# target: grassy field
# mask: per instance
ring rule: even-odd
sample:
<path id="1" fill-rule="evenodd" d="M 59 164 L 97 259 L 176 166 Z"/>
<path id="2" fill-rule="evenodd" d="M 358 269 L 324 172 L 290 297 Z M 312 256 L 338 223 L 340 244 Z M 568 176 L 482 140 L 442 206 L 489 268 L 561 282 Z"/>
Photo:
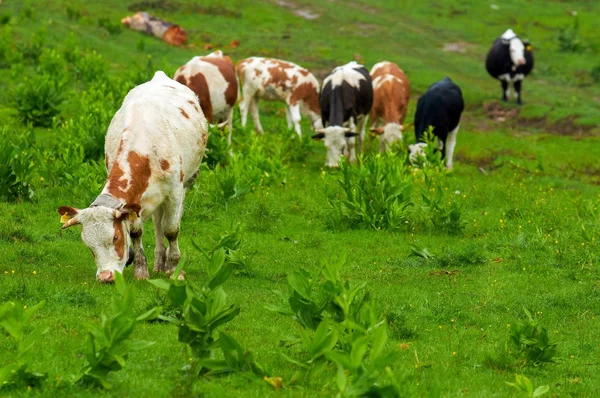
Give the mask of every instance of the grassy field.
<path id="1" fill-rule="evenodd" d="M 0 396 L 335 396 L 338 392 L 336 366 L 329 360 L 308 380 L 297 380 L 298 367 L 283 357 L 306 358 L 302 345 L 282 346 L 279 341 L 297 337 L 300 328 L 293 318 L 264 309 L 283 302 L 273 291 L 288 292 L 288 278 L 302 267 L 318 281 L 322 260 L 347 253 L 340 277 L 354 286 L 366 281 L 378 319 L 386 321 L 389 338 L 382 350 L 395 356 L 377 380 L 380 385 L 395 382 L 401 396 L 524 396 L 505 384 L 525 374 L 535 386 L 549 385 L 551 396 L 599 396 L 600 318 L 600 84 L 597 80 L 600 42 L 596 27 L 600 6 L 592 2 L 545 2 L 503 1 L 494 9 L 486 2 L 354 1 L 166 1 L 149 12 L 181 24 L 189 33 L 190 47 L 174 48 L 148 37 L 114 27 L 134 2 L 38 0 L 0 3 L 0 142 L 1 171 L 18 169 L 28 185 L 16 198 L 0 202 L 0 304 L 11 301 L 29 307 L 46 300 L 25 330 L 46 326 L 49 330 L 22 359 L 31 371 L 46 372 L 49 378 L 38 388 L 0 388 Z M 251 55 L 275 56 L 307 66 L 321 78 L 335 66 L 356 58 L 369 67 L 382 59 L 397 62 L 410 78 L 413 93 L 407 122 L 411 122 L 417 97 L 433 82 L 448 75 L 462 87 L 466 102 L 453 172 L 446 175 L 433 167 L 425 169 L 437 185 L 429 192 L 422 172 L 406 167 L 403 149 L 381 160 L 386 166 L 401 165 L 400 180 L 414 185 L 403 226 L 370 228 L 335 212 L 345 198 L 339 182 L 345 173 L 322 169 L 326 151 L 322 143 L 296 139 L 285 127 L 285 112 L 280 104 L 261 103 L 261 120 L 267 134 L 258 138 L 250 126 L 243 132 L 236 113 L 233 150 L 237 158 L 228 160 L 222 137 L 211 136 L 212 156 L 227 166 L 202 169 L 199 180 L 187 194 L 180 241 L 187 280 L 208 284 L 207 261 L 191 242 L 207 249 L 239 224 L 249 271 L 233 274 L 223 286 L 229 302 L 239 306 L 241 314 L 221 328 L 268 367 L 267 376 L 282 378 L 284 389 L 277 389 L 250 372 L 194 377 L 181 369 L 192 360 L 188 347 L 177 341 L 177 328 L 166 322 L 139 322 L 131 337 L 156 342 L 151 348 L 131 354 L 109 390 L 70 384 L 85 362 L 87 323 L 98 324 L 102 314 L 112 315 L 111 299 L 119 296 L 114 285 L 101 285 L 94 280 L 95 265 L 76 228 L 60 231 L 58 206 L 86 207 L 100 191 L 104 180 L 103 135 L 126 90 L 152 77 L 157 68 L 170 74 L 209 44 L 238 60 Z M 523 84 L 523 107 L 500 103 L 500 84 L 489 77 L 482 64 L 490 43 L 508 27 L 532 41 L 536 60 L 535 72 Z M 13 98 L 44 79 L 60 81 L 63 98 L 56 121 L 45 127 L 26 127 L 20 120 Z M 525 307 L 558 345 L 554 362 L 531 365 L 518 356 L 508 337 L 515 324 L 526 320 Z M 133 307 L 137 314 L 160 305 L 168 316 L 178 313 L 162 291 L 147 282 L 135 280 L 129 268 L 124 279 L 138 291 Z M 443 210 L 454 209 L 459 220 L 440 229 L 422 196 L 440 187 Z M 558 52 L 560 29 L 573 26 L 575 10 L 580 30 L 568 43 L 582 47 L 576 52 Z M 17 344 L 5 331 L 0 332 L 0 367 L 14 362 Z M 144 242 L 149 262 L 153 261 L 152 225 L 147 224 Z M 367 160 L 347 171 L 348 175 L 368 175 Z M 375 158 L 377 142 L 368 142 L 367 159 Z M 445 45 L 455 43 L 463 52 L 444 51 Z M 240 47 L 230 48 L 231 41 L 240 40 Z M 11 153 L 13 141 L 22 146 Z"/>

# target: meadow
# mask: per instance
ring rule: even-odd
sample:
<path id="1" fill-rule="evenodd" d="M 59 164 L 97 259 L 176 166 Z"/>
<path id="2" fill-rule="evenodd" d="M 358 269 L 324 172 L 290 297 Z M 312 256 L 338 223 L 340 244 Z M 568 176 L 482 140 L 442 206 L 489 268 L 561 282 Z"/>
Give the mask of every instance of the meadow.
<path id="1" fill-rule="evenodd" d="M 39 0 L 0 3 L 0 396 L 407 396 L 532 397 L 549 389 L 546 396 L 594 397 L 600 394 L 600 270 L 600 41 L 596 26 L 600 5 L 586 1 L 505 2 L 398 1 L 144 1 L 140 2 Z M 169 75 L 191 58 L 220 48 L 235 60 L 255 55 L 285 59 L 307 67 L 321 79 L 334 67 L 355 59 L 369 67 L 383 59 L 396 62 L 411 80 L 412 94 L 407 121 L 411 123 L 417 98 L 431 83 L 449 75 L 463 90 L 466 106 L 458 136 L 453 172 L 445 172 L 434 152 L 420 169 L 407 164 L 406 146 L 414 140 L 411 129 L 389 155 L 377 155 L 378 141 L 370 138 L 360 163 L 331 170 L 324 168 L 324 144 L 310 139 L 310 124 L 303 119 L 303 139 L 288 131 L 282 104 L 261 103 L 262 137 L 254 133 L 251 121 L 244 131 L 236 111 L 232 148 L 217 130 L 211 131 L 206 158 L 194 187 L 187 192 L 180 242 L 187 282 L 180 284 L 151 272 L 152 282 L 135 280 L 131 268 L 113 286 L 96 283 L 94 262 L 76 227 L 61 231 L 58 206 L 86 207 L 100 192 L 106 175 L 103 151 L 105 130 L 128 90 L 162 70 Z M 509 27 L 532 41 L 537 66 L 523 84 L 523 106 L 501 102 L 500 84 L 486 74 L 483 63 L 490 44 Z M 122 28 L 119 21 L 141 7 L 188 30 L 190 45 L 179 49 Z M 152 224 L 147 223 L 144 244 L 149 263 L 153 262 Z"/>

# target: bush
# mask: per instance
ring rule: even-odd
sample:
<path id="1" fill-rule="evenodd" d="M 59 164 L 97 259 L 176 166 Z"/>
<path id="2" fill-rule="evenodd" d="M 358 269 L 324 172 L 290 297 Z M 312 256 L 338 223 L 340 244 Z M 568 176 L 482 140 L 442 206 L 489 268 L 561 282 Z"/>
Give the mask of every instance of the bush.
<path id="1" fill-rule="evenodd" d="M 46 36 L 46 32 L 43 28 L 34 33 L 32 37 L 29 41 L 25 43 L 21 50 L 22 54 L 23 60 L 31 64 L 37 64 L 44 48 L 45 48 Z"/>
<path id="2" fill-rule="evenodd" d="M 31 199 L 34 195 L 32 184 L 34 177 L 34 166 L 35 154 L 32 149 L 34 147 L 33 140 L 33 135 L 31 132 L 21 133 L 13 132 L 10 136 L 6 128 L 2 132 L 2 137 L 4 137 L 0 142 L 0 199 L 11 201 L 27 199 Z"/>
<path id="3" fill-rule="evenodd" d="M 102 82 L 107 79 L 108 65 L 101 55 L 100 55 L 94 50 L 90 51 L 87 51 L 75 57 L 73 64 L 73 71 L 78 80 L 85 83 Z"/>
<path id="4" fill-rule="evenodd" d="M 519 356 L 525 365 L 532 364 L 536 366 L 545 363 L 551 363 L 555 362 L 554 357 L 556 353 L 557 342 L 550 340 L 547 329 L 540 326 L 533 318 L 528 310 L 523 308 L 528 320 L 515 322 L 511 325 L 510 332 L 510 336 L 509 340 L 518 351 L 517 355 Z"/>
<path id="5" fill-rule="evenodd" d="M 203 160 L 212 171 L 218 166 L 225 166 L 229 158 L 229 148 L 225 131 L 209 125 L 209 134 L 204 157 Z"/>
<path id="6" fill-rule="evenodd" d="M 114 21 L 110 18 L 106 17 L 102 17 L 98 19 L 98 27 L 104 28 L 111 35 L 117 35 L 121 33 L 123 29 L 121 23 L 119 22 Z"/>
<path id="7" fill-rule="evenodd" d="M 573 25 L 566 25 L 561 28 L 557 37 L 558 43 L 558 50 L 561 52 L 581 52 L 583 49 L 583 44 L 580 38 L 579 33 L 579 25 L 578 18 L 574 16 Z"/>
<path id="8" fill-rule="evenodd" d="M 352 228 L 358 228 L 389 229 L 393 230 L 404 226 L 408 218 L 408 208 L 414 204 L 411 199 L 412 185 L 411 177 L 406 166 L 392 154 L 379 154 L 366 158 L 361 158 L 357 166 L 351 165 L 343 159 L 340 165 L 341 176 L 337 179 L 341 190 L 341 197 L 328 198 L 333 223 L 336 227 L 340 225 L 346 225 Z"/>
<path id="9" fill-rule="evenodd" d="M 443 176 L 434 169 L 425 169 L 423 173 L 425 185 L 421 188 L 423 204 L 421 208 L 429 219 L 436 230 L 451 234 L 459 234 L 463 232 L 466 225 L 463 215 L 464 206 L 459 204 L 454 198 L 453 194 L 444 189 L 441 180 Z"/>
<path id="10" fill-rule="evenodd" d="M 59 115 L 61 111 L 60 106 L 64 100 L 63 88 L 65 83 L 64 81 L 58 80 L 49 75 L 42 73 L 26 79 L 12 90 L 10 94 L 10 101 L 17 111 L 20 121 L 25 124 L 32 124 L 33 126 L 50 127 L 53 123 L 53 118 Z"/>

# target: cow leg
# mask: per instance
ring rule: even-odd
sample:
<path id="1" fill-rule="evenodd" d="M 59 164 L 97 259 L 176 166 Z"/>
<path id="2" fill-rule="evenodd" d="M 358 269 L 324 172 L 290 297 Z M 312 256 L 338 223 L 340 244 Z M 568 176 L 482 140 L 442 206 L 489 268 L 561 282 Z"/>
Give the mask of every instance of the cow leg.
<path id="1" fill-rule="evenodd" d="M 358 121 L 357 129 L 359 132 L 359 147 L 358 149 L 361 154 L 363 150 L 363 145 L 365 136 L 365 132 L 367 121 L 367 116 L 363 116 L 365 117 L 361 117 Z"/>
<path id="2" fill-rule="evenodd" d="M 459 125 L 457 125 L 455 129 L 450 132 L 447 136 L 443 152 L 445 156 L 446 164 L 446 169 L 451 170 L 453 166 L 453 154 L 455 149 L 456 141 L 457 134 L 459 129 Z"/>
<path id="3" fill-rule="evenodd" d="M 175 269 L 181 257 L 181 253 L 178 246 L 178 237 L 183 209 L 183 200 L 185 196 L 185 189 L 179 195 L 175 194 L 165 203 L 162 220 L 162 226 L 164 234 L 168 241 L 168 248 L 166 254 L 166 267 L 165 271 L 168 273 L 172 273 Z"/>
<path id="4" fill-rule="evenodd" d="M 250 96 L 243 96 L 245 97 L 240 100 L 239 104 L 242 128 L 245 128 L 247 121 L 248 113 L 252 99 L 252 97 Z"/>
<path id="5" fill-rule="evenodd" d="M 293 124 L 290 111 L 289 106 L 286 105 L 286 109 L 285 107 L 286 112 L 286 116 L 287 126 L 288 130 L 292 128 Z"/>
<path id="6" fill-rule="evenodd" d="M 258 98 L 253 98 L 251 102 L 250 103 L 250 110 L 253 121 L 256 129 L 259 134 L 263 134 L 265 132 L 264 131 L 261 125 L 259 117 Z"/>
<path id="7" fill-rule="evenodd" d="M 515 96 L 519 105 L 522 105 L 521 95 L 521 91 L 522 81 L 520 80 L 518 80 L 514 82 L 514 84 Z"/>
<path id="8" fill-rule="evenodd" d="M 143 230 L 143 223 L 139 217 L 138 219 L 133 222 L 131 226 L 130 235 L 132 242 L 134 253 L 134 274 L 135 278 L 140 279 L 147 279 L 149 276 L 148 270 L 147 261 L 143 248 L 142 240 Z"/>
<path id="9" fill-rule="evenodd" d="M 509 91 L 509 84 L 507 81 L 503 80 L 501 82 L 503 93 L 503 100 L 504 102 L 508 101 Z"/>
<path id="10" fill-rule="evenodd" d="M 155 210 L 153 216 L 153 220 L 155 232 L 155 255 L 153 272 L 166 272 L 165 262 L 166 264 L 166 251 L 165 238 L 162 226 L 162 219 L 163 215 L 162 206 Z"/>
<path id="11" fill-rule="evenodd" d="M 295 130 L 299 137 L 302 137 L 301 128 L 300 124 L 301 118 L 300 108 L 299 104 L 295 104 L 297 105 L 293 105 L 289 106 L 289 109 L 291 121 L 293 123 Z"/>

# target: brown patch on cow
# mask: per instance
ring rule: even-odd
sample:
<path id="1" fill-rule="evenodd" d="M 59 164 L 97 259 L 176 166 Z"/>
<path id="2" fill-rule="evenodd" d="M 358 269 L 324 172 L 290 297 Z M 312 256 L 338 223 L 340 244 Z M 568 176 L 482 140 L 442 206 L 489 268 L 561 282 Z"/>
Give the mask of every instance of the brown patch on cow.
<path id="1" fill-rule="evenodd" d="M 262 70 L 260 69 L 256 69 L 254 70 L 256 77 L 257 77 L 261 75 L 262 74 Z"/>
<path id="2" fill-rule="evenodd" d="M 310 82 L 306 82 L 297 86 L 293 91 L 290 97 L 290 104 L 293 105 L 297 104 L 298 101 L 302 100 L 308 107 L 312 111 L 316 113 L 320 113 L 318 94 L 316 87 Z"/>
<path id="3" fill-rule="evenodd" d="M 184 109 L 180 107 L 179 109 L 181 114 L 186 118 L 189 119 L 189 115 L 186 113 Z"/>
<path id="4" fill-rule="evenodd" d="M 176 81 L 177 81 L 185 85 L 189 88 L 195 93 L 198 98 L 200 106 L 206 118 L 209 123 L 213 123 L 212 112 L 212 105 L 210 99 L 210 95 L 207 83 L 205 78 L 203 74 L 198 73 L 190 77 L 188 81 L 182 76 L 177 76 Z"/>
<path id="5" fill-rule="evenodd" d="M 125 174 L 119 163 L 115 162 L 108 176 L 108 192 L 116 198 L 123 199 L 127 203 L 140 203 L 142 195 L 146 190 L 149 184 L 151 173 L 150 161 L 148 156 L 144 156 L 130 150 L 127 157 L 127 161 L 129 165 L 130 173 L 129 179 L 125 178 Z"/>
<path id="6" fill-rule="evenodd" d="M 386 123 L 393 123 L 404 124 L 408 108 L 408 104 L 410 97 L 410 84 L 408 78 L 400 68 L 395 64 L 387 61 L 383 66 L 376 69 L 371 76 L 373 81 L 378 78 L 384 79 L 391 75 L 397 79 L 388 80 L 376 88 L 374 88 L 374 99 L 370 117 L 372 124 L 381 119 Z"/>
<path id="7" fill-rule="evenodd" d="M 311 73 L 308 70 L 304 69 L 300 69 L 299 68 L 298 73 L 301 75 L 305 77 L 309 75 Z"/>
<path id="8" fill-rule="evenodd" d="M 191 100 L 188 100 L 188 103 L 192 105 L 197 112 L 199 111 L 198 105 L 197 105 L 195 101 Z"/>
<path id="9" fill-rule="evenodd" d="M 235 68 L 233 62 L 230 57 L 225 56 L 221 58 L 211 57 L 202 57 L 202 60 L 215 66 L 219 69 L 219 71 L 225 80 L 229 84 L 224 94 L 226 103 L 233 108 L 237 100 L 238 85 L 236 77 Z"/>
<path id="10" fill-rule="evenodd" d="M 180 163 L 180 182 L 183 182 L 184 178 L 183 165 L 183 161 L 181 156 L 179 157 Z"/>
<path id="11" fill-rule="evenodd" d="M 117 240 L 113 239 L 114 248 L 120 260 L 123 260 L 125 251 L 125 237 L 123 231 L 123 225 L 121 219 L 115 219 L 113 222 L 114 233 Z"/>
<path id="12" fill-rule="evenodd" d="M 160 161 L 161 168 L 163 171 L 167 171 L 169 169 L 170 165 L 170 163 L 165 159 L 164 159 Z"/>
<path id="13" fill-rule="evenodd" d="M 287 75 L 284 68 L 280 66 L 272 66 L 267 69 L 271 77 L 267 82 L 267 83 L 281 88 L 285 90 L 289 86 L 290 80 Z"/>
<path id="14" fill-rule="evenodd" d="M 181 66 L 180 68 L 178 68 L 177 72 L 180 73 L 181 73 L 185 70 L 186 66 L 187 65 L 185 65 Z"/>

